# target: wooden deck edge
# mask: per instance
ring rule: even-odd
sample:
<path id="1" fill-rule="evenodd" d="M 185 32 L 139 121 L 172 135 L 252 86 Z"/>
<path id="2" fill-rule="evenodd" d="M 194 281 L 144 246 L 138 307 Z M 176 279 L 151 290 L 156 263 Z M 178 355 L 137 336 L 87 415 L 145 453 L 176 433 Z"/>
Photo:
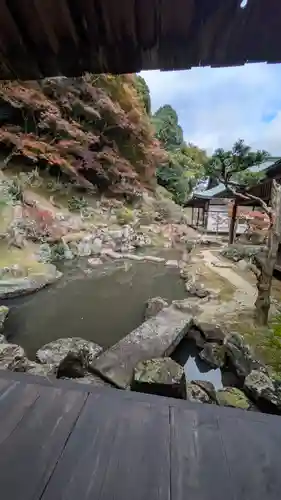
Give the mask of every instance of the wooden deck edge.
<path id="1" fill-rule="evenodd" d="M 21 372 L 16 372 L 0 370 L 0 379 L 15 381 L 26 384 L 46 386 L 52 388 L 59 388 L 67 391 L 72 390 L 85 393 L 89 395 L 94 394 L 104 396 L 109 396 L 114 400 L 115 398 L 122 399 L 131 400 L 137 403 L 145 403 L 151 406 L 180 408 L 191 411 L 193 410 L 199 412 L 205 420 L 210 417 L 223 418 L 229 418 L 249 420 L 268 424 L 272 421 L 278 419 L 278 424 L 281 425 L 281 416 L 224 407 L 220 407 L 215 405 L 198 403 L 156 395 L 117 389 L 109 387 L 97 387 L 93 385 L 77 383 L 73 381 L 53 378 L 48 378 Z"/>

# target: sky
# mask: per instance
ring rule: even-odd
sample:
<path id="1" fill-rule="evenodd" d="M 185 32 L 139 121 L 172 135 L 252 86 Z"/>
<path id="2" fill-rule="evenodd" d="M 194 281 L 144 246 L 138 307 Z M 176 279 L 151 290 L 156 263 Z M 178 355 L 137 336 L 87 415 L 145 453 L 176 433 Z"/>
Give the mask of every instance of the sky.
<path id="1" fill-rule="evenodd" d="M 185 140 L 196 144 L 210 153 L 218 147 L 230 148 L 237 138 L 243 138 L 247 144 L 256 149 L 264 149 L 274 156 L 281 155 L 281 65 L 249 64 L 244 66 L 225 68 L 195 68 L 191 70 L 170 72 L 150 71 L 143 71 L 141 74 L 145 79 L 150 89 L 153 111 L 165 104 L 171 104 L 178 113 L 179 122 L 183 129 Z"/>

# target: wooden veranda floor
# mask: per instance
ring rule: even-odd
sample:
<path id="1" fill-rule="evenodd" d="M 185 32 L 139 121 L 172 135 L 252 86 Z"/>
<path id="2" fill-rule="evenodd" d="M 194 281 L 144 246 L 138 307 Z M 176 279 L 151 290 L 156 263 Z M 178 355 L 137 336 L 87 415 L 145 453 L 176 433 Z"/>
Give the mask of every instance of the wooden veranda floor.
<path id="1" fill-rule="evenodd" d="M 281 489 L 280 459 L 281 441 L 281 417 L 195 404 L 182 401 L 110 389 L 91 389 L 87 386 L 65 382 L 52 383 L 37 377 L 0 372 L 0 498 L 4 500 L 171 500 L 266 500 L 280 499 Z"/>

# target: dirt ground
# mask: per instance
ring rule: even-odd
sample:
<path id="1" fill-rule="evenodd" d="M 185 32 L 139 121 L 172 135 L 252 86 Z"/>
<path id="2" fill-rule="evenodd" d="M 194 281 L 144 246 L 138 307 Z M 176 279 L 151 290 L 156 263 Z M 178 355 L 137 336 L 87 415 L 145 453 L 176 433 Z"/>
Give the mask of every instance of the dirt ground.
<path id="1" fill-rule="evenodd" d="M 199 315 L 201 321 L 214 322 L 225 327 L 227 331 L 236 331 L 243 335 L 245 339 L 255 351 L 256 356 L 272 368 L 273 372 L 281 373 L 281 318 L 279 304 L 281 293 L 281 281 L 274 278 L 272 290 L 272 306 L 270 312 L 270 319 L 268 328 L 260 328 L 255 324 L 254 317 L 256 294 L 255 277 L 251 271 L 247 268 L 247 264 L 243 261 L 239 263 L 234 263 L 220 256 L 218 248 L 196 249 L 190 263 L 190 270 L 196 280 L 213 293 L 213 298 L 203 304 Z"/>

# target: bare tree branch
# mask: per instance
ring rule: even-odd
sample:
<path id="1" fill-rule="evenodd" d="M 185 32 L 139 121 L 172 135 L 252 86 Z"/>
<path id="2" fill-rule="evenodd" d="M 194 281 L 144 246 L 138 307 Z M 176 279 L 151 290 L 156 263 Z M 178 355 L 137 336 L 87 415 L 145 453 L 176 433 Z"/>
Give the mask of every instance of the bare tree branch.
<path id="1" fill-rule="evenodd" d="M 273 216 L 272 209 L 269 207 L 267 205 L 261 198 L 255 196 L 248 193 L 239 193 L 241 192 L 235 190 L 229 183 L 227 187 L 229 188 L 229 189 L 235 196 L 245 200 L 248 201 L 252 200 L 257 202 L 261 205 L 269 219 L 270 223 L 270 227 L 272 227 L 273 223 Z"/>

